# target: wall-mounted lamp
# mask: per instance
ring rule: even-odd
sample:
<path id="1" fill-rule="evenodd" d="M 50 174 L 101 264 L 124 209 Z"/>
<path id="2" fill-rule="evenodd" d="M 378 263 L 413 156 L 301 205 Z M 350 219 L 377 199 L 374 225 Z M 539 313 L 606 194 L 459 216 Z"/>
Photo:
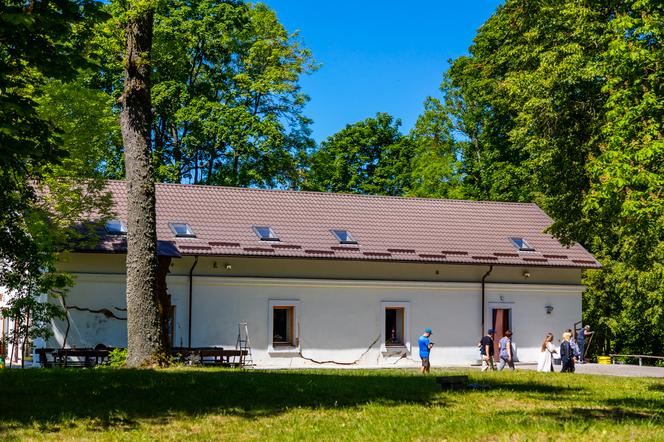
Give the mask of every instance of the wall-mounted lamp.
<path id="1" fill-rule="evenodd" d="M 549 315 L 551 314 L 554 309 L 554 307 L 552 305 L 548 304 L 546 305 L 545 306 L 546 314 Z"/>
<path id="2" fill-rule="evenodd" d="M 531 276 L 530 272 L 528 270 L 524 270 L 522 274 L 523 274 L 523 277 L 527 279 L 528 278 Z"/>
<path id="3" fill-rule="evenodd" d="M 232 268 L 231 264 L 225 264 L 225 269 L 227 270 L 231 270 Z"/>

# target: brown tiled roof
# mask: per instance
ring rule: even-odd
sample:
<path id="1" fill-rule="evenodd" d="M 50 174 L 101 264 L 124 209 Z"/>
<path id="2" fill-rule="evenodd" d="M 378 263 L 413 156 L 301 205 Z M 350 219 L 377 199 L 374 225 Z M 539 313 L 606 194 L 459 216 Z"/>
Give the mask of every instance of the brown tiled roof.
<path id="1" fill-rule="evenodd" d="M 317 259 L 365 260 L 565 267 L 596 268 L 600 265 L 580 244 L 566 248 L 550 235 L 542 232 L 553 222 L 544 212 L 533 204 L 393 197 L 170 184 L 156 184 L 158 239 L 164 243 L 173 242 L 181 255 L 289 257 Z M 126 199 L 125 182 L 111 180 L 108 186 L 114 197 L 118 218 L 126 222 Z M 168 222 L 187 222 L 197 238 L 175 238 L 169 227 Z M 270 226 L 281 241 L 260 241 L 251 226 Z M 348 230 L 358 244 L 340 244 L 330 229 Z M 524 238 L 536 251 L 518 251 L 509 237 Z"/>

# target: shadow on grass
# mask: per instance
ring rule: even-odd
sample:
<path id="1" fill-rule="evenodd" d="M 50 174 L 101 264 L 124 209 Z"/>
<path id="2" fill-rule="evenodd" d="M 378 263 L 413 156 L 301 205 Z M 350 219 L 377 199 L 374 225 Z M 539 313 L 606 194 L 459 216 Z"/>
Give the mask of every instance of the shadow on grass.
<path id="1" fill-rule="evenodd" d="M 660 415 L 661 418 L 664 418 L 664 399 L 647 398 L 637 397 L 628 397 L 624 398 L 607 399 L 605 402 L 608 406 L 620 407 L 639 408 L 637 409 L 652 411 Z"/>
<path id="2" fill-rule="evenodd" d="M 0 430 L 20 424 L 31 424 L 46 432 L 54 432 L 81 419 L 89 419 L 92 429 L 104 430 L 112 426 L 114 430 L 127 430 L 136 427 L 139 419 L 166 420 L 173 415 L 198 415 L 211 413 L 238 416 L 249 419 L 280 414 L 290 408 L 330 409 L 354 407 L 373 402 L 388 405 L 408 403 L 429 406 L 446 406 L 446 402 L 433 378 L 401 373 L 334 372 L 244 371 L 209 369 L 179 370 L 118 370 L 108 369 L 92 370 L 51 369 L 47 370 L 6 370 L 0 373 L 0 399 L 10 407 L 2 407 L 0 414 Z"/>
<path id="3" fill-rule="evenodd" d="M 664 422 L 664 416 L 654 410 L 628 410 L 618 407 L 598 407 L 594 408 L 586 407 L 570 407 L 566 408 L 562 408 L 533 410 L 529 413 L 531 418 L 541 417 L 562 423 L 580 425 L 590 422 L 605 421 L 610 421 L 615 423 L 636 422 L 641 423 L 645 420 L 650 420 L 654 423 L 658 424 Z M 523 415 L 519 412 L 509 412 L 515 415 Z"/>
<path id="4" fill-rule="evenodd" d="M 579 392 L 585 389 L 585 387 L 578 385 L 573 385 L 561 386 L 528 381 L 516 381 L 507 379 L 503 380 L 493 378 L 495 379 L 487 379 L 481 382 L 492 390 L 498 390 L 522 393 L 535 394 L 542 395 L 542 399 L 547 399 L 547 397 L 553 397 L 554 394 L 559 396 L 570 393 Z"/>
<path id="5" fill-rule="evenodd" d="M 659 391 L 664 392 L 664 382 L 658 382 L 660 383 L 654 383 L 648 388 L 654 391 Z"/>

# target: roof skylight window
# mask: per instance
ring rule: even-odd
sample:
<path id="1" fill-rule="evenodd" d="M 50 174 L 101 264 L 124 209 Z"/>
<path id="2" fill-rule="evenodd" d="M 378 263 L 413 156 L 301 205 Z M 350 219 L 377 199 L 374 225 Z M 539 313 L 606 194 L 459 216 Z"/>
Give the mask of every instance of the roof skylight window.
<path id="1" fill-rule="evenodd" d="M 188 223 L 178 222 L 169 222 L 169 227 L 176 237 L 196 237 L 196 235 L 191 228 Z"/>
<path id="2" fill-rule="evenodd" d="M 126 225 L 120 220 L 108 220 L 105 225 L 105 229 L 107 233 L 115 235 L 126 235 L 127 231 Z"/>
<path id="3" fill-rule="evenodd" d="M 515 237 L 511 237 L 510 240 L 516 248 L 520 251 L 535 251 L 535 249 L 523 238 Z"/>
<path id="4" fill-rule="evenodd" d="M 349 231 L 345 230 L 340 230 L 334 229 L 330 231 L 332 232 L 332 234 L 338 239 L 341 244 L 358 244 L 358 243 L 351 235 Z"/>
<path id="5" fill-rule="evenodd" d="M 267 226 L 252 226 L 257 236 L 263 241 L 280 241 L 279 237 L 275 233 L 271 227 Z"/>

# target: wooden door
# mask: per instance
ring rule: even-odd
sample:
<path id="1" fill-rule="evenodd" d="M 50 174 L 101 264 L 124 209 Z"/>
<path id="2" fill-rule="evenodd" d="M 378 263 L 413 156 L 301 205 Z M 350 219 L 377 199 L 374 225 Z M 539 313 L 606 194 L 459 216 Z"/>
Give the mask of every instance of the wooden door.
<path id="1" fill-rule="evenodd" d="M 510 329 L 510 323 L 509 325 L 510 315 L 510 309 L 493 309 L 492 312 L 493 321 L 492 322 L 493 326 L 492 326 L 495 331 L 494 338 L 494 358 L 497 362 L 499 359 L 499 341 L 504 335 L 506 330 Z"/>

